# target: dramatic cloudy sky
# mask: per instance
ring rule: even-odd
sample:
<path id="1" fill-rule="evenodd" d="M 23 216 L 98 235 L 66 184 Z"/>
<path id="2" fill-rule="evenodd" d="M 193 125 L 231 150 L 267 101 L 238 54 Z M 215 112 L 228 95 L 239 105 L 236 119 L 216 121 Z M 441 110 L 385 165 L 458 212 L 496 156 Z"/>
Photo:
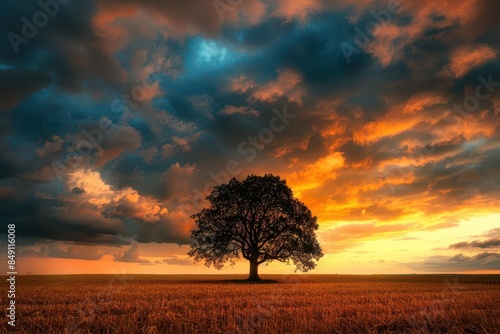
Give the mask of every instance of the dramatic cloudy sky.
<path id="1" fill-rule="evenodd" d="M 3 1 L 1 5 L 0 72 L 0 213 L 4 234 L 8 224 L 15 223 L 18 243 L 18 272 L 59 273 L 119 272 L 170 273 L 214 273 L 186 256 L 194 223 L 189 216 L 207 204 L 202 199 L 216 182 L 227 181 L 228 175 L 241 179 L 250 174 L 274 173 L 287 180 L 297 197 L 310 207 L 320 223 L 318 237 L 325 254 L 314 273 L 489 272 L 500 269 L 500 51 L 500 4 L 494 0 L 441 1 L 327 0 L 176 0 L 169 1 L 147 0 L 34 1 Z M 262 274 L 294 269 L 274 264 L 262 268 Z M 248 264 L 241 262 L 224 273 L 246 273 Z"/>

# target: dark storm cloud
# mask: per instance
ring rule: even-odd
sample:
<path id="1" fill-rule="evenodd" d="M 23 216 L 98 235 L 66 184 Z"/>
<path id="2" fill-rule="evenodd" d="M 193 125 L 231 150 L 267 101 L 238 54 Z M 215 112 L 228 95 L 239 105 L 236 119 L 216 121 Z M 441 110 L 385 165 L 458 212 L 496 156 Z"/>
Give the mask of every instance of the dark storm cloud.
<path id="1" fill-rule="evenodd" d="M 459 249 L 482 248 L 500 248 L 500 228 L 490 230 L 479 237 L 487 238 L 479 241 L 478 239 L 471 241 L 465 241 L 453 244 L 448 247 L 451 249 Z"/>
<path id="2" fill-rule="evenodd" d="M 219 2 L 211 0 L 175 0 L 171 1 L 149 0 L 142 1 L 134 0 L 127 0 L 123 1 L 115 0 L 102 0 L 97 2 L 103 11 L 108 12 L 112 15 L 113 11 L 123 8 L 141 9 L 154 17 L 159 16 L 173 31 L 183 33 L 187 32 L 214 35 L 220 30 L 225 20 L 236 19 L 240 20 L 257 18 L 263 7 L 259 1 L 255 0 L 251 0 L 239 2 L 233 2 L 237 5 L 229 5 L 225 2 Z"/>
<path id="3" fill-rule="evenodd" d="M 418 270 L 440 272 L 472 271 L 481 270 L 497 270 L 500 266 L 500 254 L 496 253 L 483 252 L 473 256 L 467 256 L 462 254 L 458 254 L 450 257 L 438 256 L 429 258 L 423 262 L 410 265 L 411 269 Z"/>
<path id="4" fill-rule="evenodd" d="M 90 86 L 99 85 L 101 81 L 110 84 L 120 81 L 120 72 L 117 61 L 112 58 L 105 50 L 106 42 L 96 34 L 92 26 L 92 18 L 96 11 L 95 3 L 91 1 L 87 2 L 72 1 L 59 7 L 53 18 L 48 16 L 47 23 L 38 27 L 34 23 L 34 17 L 45 12 L 36 0 L 21 3 L 8 2 L 1 12 L 2 28 L 0 32 L 2 36 L 8 36 L 10 32 L 26 39 L 26 44 L 11 43 L 12 38 L 1 38 L 0 43 L 1 51 L 0 62 L 7 65 L 17 67 L 39 69 L 50 73 L 59 88 L 78 91 L 85 82 Z M 27 22 L 34 25 L 29 29 Z"/>
<path id="5" fill-rule="evenodd" d="M 499 13 L 497 12 L 500 11 L 500 5 L 498 1 L 490 0 L 483 0 L 478 2 L 478 6 L 476 9 L 476 14 L 473 20 L 468 24 L 463 27 L 464 33 L 467 34 L 479 36 L 485 36 L 482 38 L 488 38 L 489 41 L 498 44 L 498 39 L 494 37 L 500 28 L 500 24 L 496 17 L 495 13 Z"/>
<path id="6" fill-rule="evenodd" d="M 466 241 L 453 244 L 448 247 L 452 249 L 469 248 L 496 248 L 500 247 L 500 238 L 493 238 L 495 239 L 490 239 L 482 241 L 478 240 L 467 242 Z"/>
<path id="7" fill-rule="evenodd" d="M 64 245 L 58 242 L 48 242 L 44 244 L 42 243 L 33 245 L 32 247 L 26 246 L 21 247 L 18 253 L 19 257 L 47 257 L 52 258 L 73 259 L 94 260 L 98 260 L 108 253 L 102 250 L 97 247 L 85 246 L 74 244 L 68 244 Z"/>
<path id="8" fill-rule="evenodd" d="M 77 187 L 74 187 L 71 191 L 72 193 L 77 194 L 81 194 L 85 192 L 85 190 L 81 188 Z"/>
<path id="9" fill-rule="evenodd" d="M 137 229 L 135 232 L 135 241 L 142 243 L 168 243 L 189 244 L 191 241 L 189 234 L 179 233 L 176 227 L 176 223 L 174 222 L 163 219 L 154 224 L 139 221 Z M 189 231 L 194 228 L 193 224 L 182 222 L 184 231 Z"/>
<path id="10" fill-rule="evenodd" d="M 134 205 L 127 201 L 127 196 L 134 196 L 134 192 L 128 189 L 126 194 L 109 194 L 109 200 L 114 201 L 109 203 L 103 208 L 97 206 L 89 201 L 88 197 L 81 197 L 89 195 L 84 188 L 74 187 L 70 190 L 71 194 L 67 194 L 61 184 L 54 183 L 50 184 L 35 182 L 22 189 L 2 188 L 2 202 L 0 209 L 3 215 L 3 221 L 7 224 L 16 223 L 16 234 L 21 237 L 38 238 L 92 244 L 123 245 L 130 244 L 131 238 L 141 242 L 156 242 L 160 243 L 169 242 L 185 244 L 190 242 L 189 233 L 192 227 L 183 216 L 162 216 L 157 222 L 154 217 L 142 210 L 149 210 L 149 203 Z"/>
<path id="11" fill-rule="evenodd" d="M 47 85 L 52 81 L 50 74 L 46 72 L 33 70 L 9 69 L 4 70 L 0 70 L 0 110 L 3 111 L 11 110 L 33 93 L 41 89 Z"/>
<path id="12" fill-rule="evenodd" d="M 19 236 L 28 237 L 34 237 L 55 240 L 81 242 L 99 244 L 128 244 L 128 242 L 119 236 L 119 232 L 123 230 L 123 224 L 119 219 L 100 217 L 91 213 L 90 209 L 85 212 L 71 212 L 68 206 L 55 199 L 42 199 L 31 196 L 27 198 L 9 198 L 4 200 L 0 208 L 3 214 L 3 219 L 6 224 L 15 223 L 17 232 Z"/>
<path id="13" fill-rule="evenodd" d="M 2 102 L 0 137 L 0 195 L 8 201 L 0 210 L 8 222 L 17 222 L 19 235 L 65 241 L 112 244 L 159 242 L 189 243 L 193 191 L 213 181 L 210 173 L 224 172 L 228 161 L 236 160 L 242 168 L 239 178 L 251 172 L 298 173 L 303 180 L 314 176 L 314 162 L 339 151 L 345 163 L 341 169 L 320 174 L 325 181 L 301 193 L 307 199 L 324 207 L 330 201 L 347 206 L 355 197 L 360 205 L 324 215 L 325 219 L 394 221 L 418 209 L 432 215 L 477 199 L 479 193 L 494 201 L 498 199 L 499 179 L 495 169 L 499 165 L 497 92 L 483 102 L 470 119 L 450 122 L 443 118 L 455 103 L 462 103 L 479 75 L 498 73 L 500 65 L 488 50 L 498 52 L 497 25 L 493 19 L 494 1 L 480 1 L 476 16 L 464 24 L 444 17 L 442 26 L 421 19 L 430 1 L 410 5 L 392 22 L 399 39 L 408 43 L 388 59 L 381 44 L 386 38 L 373 38 L 373 47 L 352 55 L 349 63 L 338 45 L 353 41 L 356 26 L 362 27 L 372 19 L 370 9 L 382 10 L 384 3 L 366 1 L 356 6 L 342 2 L 311 1 L 316 12 L 311 16 L 289 3 L 245 1 L 219 16 L 212 0 L 196 1 L 133 1 L 104 0 L 83 2 L 70 1 L 16 53 L 6 37 L 0 40 L 0 91 Z M 273 110 L 285 107 L 297 116 L 252 158 L 238 152 L 238 145 L 257 135 L 275 115 Z M 52 163 L 68 163 L 87 133 L 97 129 L 104 118 L 116 126 L 111 133 L 104 132 L 84 163 L 64 171 L 58 188 Z M 84 168 L 98 173 L 111 190 L 103 190 L 112 204 L 98 209 L 91 204 L 91 190 L 77 184 L 65 190 L 68 174 Z M 36 1 L 3 4 L 1 34 L 21 33 L 23 15 L 30 19 L 40 9 Z M 338 231 L 345 239 L 402 232 L 417 225 L 399 224 L 392 226 L 371 224 L 354 224 Z M 155 221 L 147 221 L 148 211 L 125 200 L 122 192 L 168 211 Z M 453 53 L 462 46 L 483 51 L 477 64 L 467 69 L 468 57 Z M 403 200 L 417 196 L 441 199 L 442 204 L 430 201 L 427 207 L 415 208 Z M 419 100 L 403 111 L 413 97 L 433 93 L 440 97 L 418 110 Z M 140 263 L 136 247 L 118 260 Z M 456 72 L 467 71 L 457 78 L 449 65 L 455 60 Z M 133 96 L 138 89 L 147 92 L 143 100 Z M 167 264 L 181 263 L 183 259 L 168 259 Z M 156 82 L 145 88 L 145 78 Z M 430 153 L 417 154 L 426 147 Z"/>

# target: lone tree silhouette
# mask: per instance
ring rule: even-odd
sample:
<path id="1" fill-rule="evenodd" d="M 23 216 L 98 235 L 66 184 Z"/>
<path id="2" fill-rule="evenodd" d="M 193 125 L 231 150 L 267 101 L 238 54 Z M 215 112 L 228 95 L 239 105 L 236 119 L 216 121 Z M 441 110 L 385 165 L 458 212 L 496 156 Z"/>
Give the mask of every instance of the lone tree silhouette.
<path id="1" fill-rule="evenodd" d="M 317 220 L 306 206 L 293 196 L 292 190 L 287 186 L 285 181 L 276 176 L 268 174 L 264 176 L 249 175 L 244 181 L 239 181 L 234 178 L 227 183 L 214 187 L 213 191 L 206 198 L 210 203 L 209 207 L 192 216 L 198 228 L 191 233 L 194 241 L 188 254 L 194 258 L 196 262 L 204 260 L 207 267 L 213 266 L 221 270 L 226 262 L 234 263 L 234 259 L 241 256 L 250 262 L 250 267 L 248 280 L 259 281 L 258 266 L 264 262 L 276 260 L 287 263 L 291 260 L 296 265 L 296 269 L 305 272 L 317 266 L 313 260 L 319 260 L 323 255 L 320 245 L 317 241 L 315 232 L 318 228 Z"/>

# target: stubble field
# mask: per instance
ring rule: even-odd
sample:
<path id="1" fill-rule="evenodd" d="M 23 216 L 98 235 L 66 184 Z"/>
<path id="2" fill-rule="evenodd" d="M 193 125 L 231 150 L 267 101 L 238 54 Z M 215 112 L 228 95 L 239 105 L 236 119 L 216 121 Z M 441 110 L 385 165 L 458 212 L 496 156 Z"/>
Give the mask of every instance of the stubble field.
<path id="1" fill-rule="evenodd" d="M 16 332 L 23 333 L 262 333 L 493 333 L 500 333 L 500 284 L 488 284 L 493 280 L 500 281 L 498 276 L 413 275 L 409 276 L 285 275 L 266 276 L 262 278 L 278 282 L 253 284 L 237 282 L 242 276 L 75 275 L 71 276 L 18 276 L 16 296 L 17 313 Z M 2 293 L 2 306 L 7 301 Z M 5 320 L 4 329 L 8 328 Z"/>

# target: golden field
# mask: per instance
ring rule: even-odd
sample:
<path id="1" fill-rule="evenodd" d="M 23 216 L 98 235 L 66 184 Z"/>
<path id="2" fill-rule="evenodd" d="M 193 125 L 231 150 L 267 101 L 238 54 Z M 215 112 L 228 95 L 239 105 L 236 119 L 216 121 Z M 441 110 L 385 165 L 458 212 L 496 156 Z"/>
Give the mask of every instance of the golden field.
<path id="1" fill-rule="evenodd" d="M 68 276 L 18 276 L 16 296 L 17 316 L 16 332 L 25 333 L 263 333 L 500 333 L 500 284 L 488 284 L 493 280 L 500 282 L 500 277 L 491 275 L 384 275 L 362 276 L 336 275 L 264 275 L 262 279 L 278 281 L 254 284 L 237 282 L 245 276 L 218 276 L 90 275 Z M 2 295 L 2 306 L 7 298 Z M 9 330 L 5 320 L 4 330 Z"/>

